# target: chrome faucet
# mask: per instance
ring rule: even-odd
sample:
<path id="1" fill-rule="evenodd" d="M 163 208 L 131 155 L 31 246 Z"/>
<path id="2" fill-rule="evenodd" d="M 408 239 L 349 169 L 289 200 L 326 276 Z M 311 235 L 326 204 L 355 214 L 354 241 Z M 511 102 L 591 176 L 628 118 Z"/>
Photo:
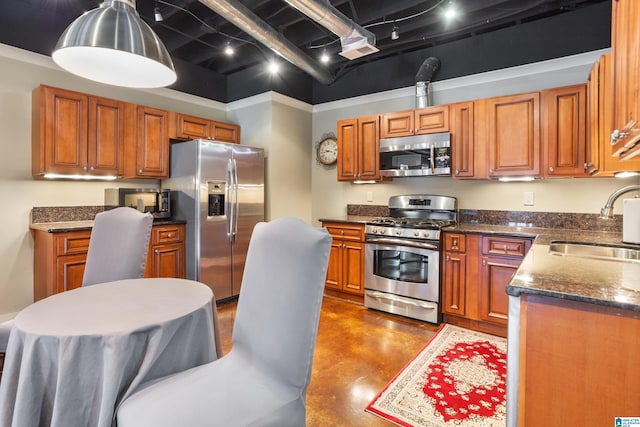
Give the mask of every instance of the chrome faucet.
<path id="1" fill-rule="evenodd" d="M 617 190 L 610 195 L 605 205 L 601 210 L 601 219 L 609 219 L 613 217 L 613 205 L 617 198 L 624 194 L 628 192 L 635 191 L 640 191 L 640 185 L 631 185 L 624 187 Z"/>

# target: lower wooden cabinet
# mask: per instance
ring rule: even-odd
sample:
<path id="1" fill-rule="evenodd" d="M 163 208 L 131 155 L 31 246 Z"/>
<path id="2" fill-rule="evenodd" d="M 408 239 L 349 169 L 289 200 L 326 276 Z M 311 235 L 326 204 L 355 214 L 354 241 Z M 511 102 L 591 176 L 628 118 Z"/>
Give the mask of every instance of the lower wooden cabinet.
<path id="1" fill-rule="evenodd" d="M 348 297 L 352 295 L 358 296 L 363 298 L 364 292 L 364 226 L 355 224 L 337 223 L 324 223 L 322 225 L 326 228 L 333 238 L 329 260 L 325 285 L 326 290 L 333 294 Z"/>
<path id="2" fill-rule="evenodd" d="M 520 237 L 444 232 L 444 249 L 442 267 L 442 304 L 443 320 L 449 323 L 497 335 L 506 336 L 508 308 L 508 296 L 505 290 L 511 279 L 531 245 L 533 239 Z"/>
<path id="3" fill-rule="evenodd" d="M 82 283 L 91 230 L 51 233 L 39 230 L 33 230 L 34 242 L 34 302 L 51 295 L 80 287 Z M 146 266 L 145 277 L 184 277 L 185 250 L 184 241 L 184 224 L 179 224 L 153 225 Z"/>

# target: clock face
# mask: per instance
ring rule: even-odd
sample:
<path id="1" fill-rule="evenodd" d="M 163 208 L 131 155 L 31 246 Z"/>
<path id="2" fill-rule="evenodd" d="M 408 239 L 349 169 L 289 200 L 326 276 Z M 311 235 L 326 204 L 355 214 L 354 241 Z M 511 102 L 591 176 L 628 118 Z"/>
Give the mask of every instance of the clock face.
<path id="1" fill-rule="evenodd" d="M 337 151 L 338 153 L 337 144 L 337 139 L 329 137 L 331 138 L 326 138 L 319 143 L 317 150 L 317 158 L 319 162 L 325 165 L 331 165 L 337 161 Z"/>

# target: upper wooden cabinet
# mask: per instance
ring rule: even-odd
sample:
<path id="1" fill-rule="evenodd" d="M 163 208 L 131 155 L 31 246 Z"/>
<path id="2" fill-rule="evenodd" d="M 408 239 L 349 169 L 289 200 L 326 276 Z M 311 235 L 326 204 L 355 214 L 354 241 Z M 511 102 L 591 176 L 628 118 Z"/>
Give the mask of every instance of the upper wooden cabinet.
<path id="1" fill-rule="evenodd" d="M 135 106 L 136 142 L 128 145 L 125 168 L 125 178 L 151 178 L 160 179 L 169 177 L 169 112 L 164 110 L 139 105 Z"/>
<path id="2" fill-rule="evenodd" d="M 337 122 L 338 164 L 338 181 L 373 180 L 381 180 L 379 165 L 379 117 L 375 115 L 357 118 L 341 120 Z"/>
<path id="3" fill-rule="evenodd" d="M 543 158 L 543 177 L 574 177 L 587 176 L 585 164 L 586 149 L 587 89 L 585 84 L 571 86 L 541 91 L 542 99 L 542 136 Z"/>
<path id="4" fill-rule="evenodd" d="M 236 143 L 240 143 L 240 127 L 237 125 L 219 122 L 203 118 L 173 112 L 171 120 L 175 123 L 175 134 L 171 134 L 172 138 L 188 140 L 201 138 L 206 139 L 210 139 L 222 142 Z"/>
<path id="5" fill-rule="evenodd" d="M 131 136 L 131 131 L 127 127 L 125 103 L 122 102 L 42 85 L 35 89 L 32 94 L 32 173 L 34 177 L 42 177 L 45 173 L 107 175 L 122 176 L 125 139 Z"/>
<path id="6" fill-rule="evenodd" d="M 640 2 L 636 0 L 612 0 L 612 49 L 613 71 L 613 121 L 611 131 L 619 131 L 620 138 L 616 139 L 613 151 L 614 155 L 618 155 L 623 159 L 633 158 L 640 155 L 640 77 L 640 10 Z"/>
<path id="7" fill-rule="evenodd" d="M 488 157 L 488 178 L 496 178 L 510 176 L 539 176 L 541 159 L 540 116 L 540 92 L 529 93 L 483 99 L 476 102 L 477 123 L 482 121 L 485 128 L 475 136 L 479 137 L 476 143 L 477 147 L 487 147 Z"/>
<path id="8" fill-rule="evenodd" d="M 441 105 L 414 110 L 409 110 L 391 113 L 386 113 L 380 116 L 380 138 L 388 138 L 432 133 L 445 132 L 449 130 L 449 105 Z"/>
<path id="9" fill-rule="evenodd" d="M 452 176 L 459 179 L 470 178 L 474 178 L 476 171 L 476 163 L 480 168 L 481 164 L 485 162 L 484 157 L 481 159 L 476 159 L 475 144 L 475 109 L 473 101 L 450 104 L 451 153 L 452 165 Z"/>

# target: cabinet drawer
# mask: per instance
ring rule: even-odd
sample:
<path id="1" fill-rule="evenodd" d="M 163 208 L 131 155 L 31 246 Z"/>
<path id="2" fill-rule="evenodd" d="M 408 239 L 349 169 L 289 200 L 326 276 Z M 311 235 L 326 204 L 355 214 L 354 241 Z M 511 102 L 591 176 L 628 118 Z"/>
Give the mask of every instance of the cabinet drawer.
<path id="1" fill-rule="evenodd" d="M 444 233 L 444 240 L 445 250 L 451 252 L 466 252 L 466 235 L 462 234 Z"/>
<path id="2" fill-rule="evenodd" d="M 86 231 L 82 231 L 65 233 L 60 234 L 56 238 L 57 256 L 77 254 L 86 254 L 88 250 L 91 232 L 90 229 Z"/>
<path id="3" fill-rule="evenodd" d="M 335 224 L 331 224 L 323 223 L 323 227 L 326 227 L 327 230 L 332 237 L 343 240 L 358 241 L 364 241 L 364 227 L 360 226 L 348 226 Z"/>
<path id="4" fill-rule="evenodd" d="M 530 245 L 531 240 L 524 238 L 498 237 L 483 237 L 483 254 L 506 255 L 511 256 L 524 257 Z"/>
<path id="5" fill-rule="evenodd" d="M 154 226 L 152 230 L 152 236 L 151 240 L 153 245 L 169 243 L 173 243 L 182 242 L 184 239 L 183 235 L 184 233 L 184 226 L 180 225 L 165 225 L 161 226 Z"/>

